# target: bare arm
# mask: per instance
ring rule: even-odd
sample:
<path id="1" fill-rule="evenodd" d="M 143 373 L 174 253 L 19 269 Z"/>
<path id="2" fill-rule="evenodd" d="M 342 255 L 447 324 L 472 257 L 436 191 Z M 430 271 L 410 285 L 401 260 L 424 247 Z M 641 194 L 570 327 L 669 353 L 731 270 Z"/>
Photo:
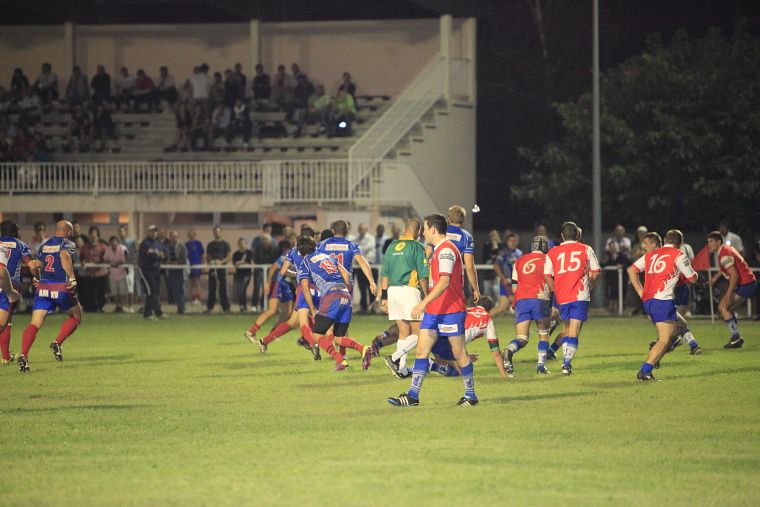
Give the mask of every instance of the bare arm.
<path id="1" fill-rule="evenodd" d="M 75 287 L 77 284 L 74 272 L 74 267 L 72 259 L 70 255 L 67 251 L 63 250 L 60 252 L 61 264 L 67 276 L 68 282 L 68 286 L 71 288 Z"/>
<path id="2" fill-rule="evenodd" d="M 309 281 L 306 279 L 302 279 L 300 282 L 303 295 L 313 317 L 317 315 L 317 309 L 315 308 L 313 300 L 309 286 Z"/>
<path id="3" fill-rule="evenodd" d="M 731 265 L 727 269 L 729 277 L 728 286 L 722 298 L 723 301 L 729 302 L 738 284 L 739 276 L 735 266 Z"/>
<path id="4" fill-rule="evenodd" d="M 370 291 L 374 296 L 377 292 L 377 287 L 369 264 L 366 260 L 363 255 L 359 254 L 355 258 L 362 271 L 370 284 Z"/>
<path id="5" fill-rule="evenodd" d="M 629 278 L 634 289 L 641 299 L 643 291 L 643 287 L 639 278 L 639 272 L 637 268 L 632 265 L 627 270 Z"/>
<path id="6" fill-rule="evenodd" d="M 601 271 L 592 271 L 588 273 L 590 283 L 592 286 L 599 277 L 601 272 Z"/>
<path id="7" fill-rule="evenodd" d="M 475 268 L 474 259 L 474 255 L 469 253 L 463 255 L 464 262 L 465 266 L 465 270 L 471 287 L 473 291 L 473 298 L 476 303 L 480 298 L 480 294 L 477 275 Z"/>
<path id="8" fill-rule="evenodd" d="M 555 292 L 555 287 L 554 283 L 553 278 L 552 276 L 545 276 L 544 278 L 547 285 L 547 286 L 551 292 Z"/>
<path id="9" fill-rule="evenodd" d="M 427 295 L 429 291 L 429 279 L 427 278 L 422 278 L 419 280 L 419 284 L 424 296 L 428 296 Z"/>
<path id="10" fill-rule="evenodd" d="M 284 260 L 283 263 L 282 267 L 280 269 L 280 275 L 281 277 L 285 277 L 287 275 L 288 269 L 292 266 L 292 262 L 288 260 Z"/>
<path id="11" fill-rule="evenodd" d="M 342 278 L 346 287 L 350 287 L 350 275 L 343 265 L 338 263 L 335 264 L 337 264 Z M 373 295 L 376 291 L 376 289 L 373 293 Z"/>
<path id="12" fill-rule="evenodd" d="M 13 288 L 10 276 L 6 266 L 0 264 L 0 290 L 7 295 L 10 302 L 14 302 L 19 299 L 19 295 L 17 291 Z"/>

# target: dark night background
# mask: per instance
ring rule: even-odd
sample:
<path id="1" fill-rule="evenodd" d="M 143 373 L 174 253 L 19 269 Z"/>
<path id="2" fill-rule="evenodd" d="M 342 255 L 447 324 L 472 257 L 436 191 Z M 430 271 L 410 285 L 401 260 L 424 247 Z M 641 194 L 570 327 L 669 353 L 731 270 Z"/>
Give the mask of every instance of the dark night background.
<path id="1" fill-rule="evenodd" d="M 478 202 L 482 211 L 476 218 L 476 230 L 498 227 L 530 228 L 540 215 L 538 209 L 526 203 L 517 203 L 510 195 L 510 186 L 517 183 L 528 165 L 516 155 L 518 146 L 538 148 L 560 135 L 558 119 L 552 108 L 553 103 L 569 99 L 591 90 L 591 53 L 592 33 L 591 0 L 332 0 L 324 2 L 309 0 L 200 0 L 196 1 L 143 0 L 48 1 L 2 2 L 2 24 L 32 24 L 61 23 L 68 20 L 78 23 L 149 23 L 238 22 L 256 18 L 265 21 L 348 19 L 378 19 L 435 17 L 445 13 L 458 17 L 478 17 Z M 739 18 L 748 18 L 753 34 L 760 34 L 760 3 L 756 0 L 600 0 L 600 63 L 602 71 L 642 52 L 647 34 L 659 31 L 666 43 L 677 30 L 684 29 L 692 36 L 702 36 L 708 27 L 718 26 L 729 36 Z M 614 217 L 605 217 L 605 229 L 613 226 Z M 542 13 L 538 22 L 537 5 Z"/>

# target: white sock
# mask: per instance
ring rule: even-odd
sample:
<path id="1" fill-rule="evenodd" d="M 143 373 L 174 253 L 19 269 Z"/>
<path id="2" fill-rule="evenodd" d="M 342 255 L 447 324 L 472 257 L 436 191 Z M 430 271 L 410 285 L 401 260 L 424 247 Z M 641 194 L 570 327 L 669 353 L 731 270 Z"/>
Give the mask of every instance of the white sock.
<path id="1" fill-rule="evenodd" d="M 696 341 L 693 335 L 690 331 L 686 331 L 683 335 L 684 340 L 693 348 L 696 345 Z M 695 345 L 691 345 L 694 344 L 695 344 Z"/>
<path id="2" fill-rule="evenodd" d="M 406 362 L 408 353 L 415 350 L 418 340 L 418 335 L 409 335 L 406 339 L 397 341 L 397 350 L 392 354 L 391 359 L 399 361 L 399 371 L 403 374 L 407 371 Z"/>

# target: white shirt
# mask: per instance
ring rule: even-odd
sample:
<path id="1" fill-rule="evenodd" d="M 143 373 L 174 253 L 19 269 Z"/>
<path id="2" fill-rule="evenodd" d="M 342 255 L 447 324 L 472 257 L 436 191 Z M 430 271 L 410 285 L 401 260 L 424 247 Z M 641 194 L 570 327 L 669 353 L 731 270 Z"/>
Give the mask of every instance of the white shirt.
<path id="1" fill-rule="evenodd" d="M 192 87 L 193 95 L 193 99 L 208 99 L 209 97 L 210 81 L 208 76 L 202 72 L 198 72 L 198 73 L 191 75 L 188 79 Z"/>
<path id="2" fill-rule="evenodd" d="M 228 107 L 224 107 L 221 112 L 219 109 L 215 109 L 212 115 L 212 126 L 218 128 L 225 128 L 229 126 L 230 122 L 230 110 Z"/>
<path id="3" fill-rule="evenodd" d="M 119 92 L 130 92 L 134 90 L 136 78 L 132 75 L 128 75 L 124 77 L 120 75 L 115 80 L 116 87 Z"/>
<path id="4" fill-rule="evenodd" d="M 170 88 L 175 87 L 176 89 L 175 81 L 174 77 L 169 73 L 165 78 L 159 78 L 157 86 L 158 90 L 166 90 Z"/>
<path id="5" fill-rule="evenodd" d="M 352 239 L 352 241 L 356 242 L 360 249 L 364 258 L 366 259 L 368 263 L 373 264 L 375 261 L 375 236 L 368 233 L 361 237 L 357 236 Z"/>
<path id="6" fill-rule="evenodd" d="M 743 243 L 741 239 L 738 235 L 734 233 L 729 231 L 724 237 L 724 243 L 732 247 L 741 253 L 744 253 L 744 248 Z"/>
<path id="7" fill-rule="evenodd" d="M 611 242 L 618 243 L 619 251 L 626 254 L 626 255 L 630 255 L 632 247 L 631 240 L 627 237 L 623 237 L 619 239 L 614 236 L 607 240 L 606 244 L 607 248 Z"/>

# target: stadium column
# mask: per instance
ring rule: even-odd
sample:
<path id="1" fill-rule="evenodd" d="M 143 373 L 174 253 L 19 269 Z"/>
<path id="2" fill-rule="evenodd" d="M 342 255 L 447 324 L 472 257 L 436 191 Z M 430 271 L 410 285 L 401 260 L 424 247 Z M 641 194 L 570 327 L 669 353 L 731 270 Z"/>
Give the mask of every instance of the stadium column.
<path id="1" fill-rule="evenodd" d="M 451 15 L 441 15 L 439 25 L 440 33 L 440 53 L 444 60 L 444 97 L 449 103 L 451 95 L 450 79 L 451 73 L 451 49 L 452 27 L 453 20 Z"/>
<path id="2" fill-rule="evenodd" d="M 466 20 L 463 25 L 465 49 L 465 58 L 469 61 L 468 84 L 469 103 L 475 104 L 477 96 L 477 69 L 476 65 L 477 61 L 477 19 L 473 17 Z"/>
<path id="3" fill-rule="evenodd" d="M 66 66 L 65 69 L 69 71 L 77 64 L 76 57 L 75 25 L 71 22 L 64 22 L 64 61 Z"/>
<path id="4" fill-rule="evenodd" d="M 256 19 L 252 19 L 249 23 L 249 38 L 250 68 L 249 73 L 252 77 L 255 73 L 254 70 L 256 65 L 261 62 L 261 40 L 260 21 Z"/>

